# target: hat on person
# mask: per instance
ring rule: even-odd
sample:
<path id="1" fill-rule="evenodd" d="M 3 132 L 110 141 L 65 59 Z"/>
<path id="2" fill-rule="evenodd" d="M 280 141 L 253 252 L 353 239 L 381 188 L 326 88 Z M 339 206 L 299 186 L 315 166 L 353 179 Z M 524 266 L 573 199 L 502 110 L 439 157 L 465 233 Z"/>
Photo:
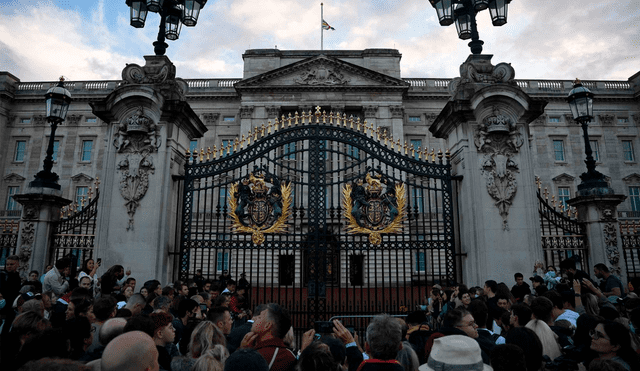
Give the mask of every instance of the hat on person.
<path id="1" fill-rule="evenodd" d="M 467 336 L 461 335 L 449 335 L 434 340 L 434 344 L 427 363 L 420 366 L 418 371 L 431 371 L 440 370 L 444 371 L 451 370 L 486 371 L 493 371 L 492 367 L 483 363 L 480 346 L 475 340 Z"/>
<path id="2" fill-rule="evenodd" d="M 18 308 L 18 307 L 23 305 L 26 302 L 32 299 L 35 299 L 35 295 L 31 292 L 27 292 L 21 294 L 17 296 L 12 305 L 13 310 Z"/>
<path id="3" fill-rule="evenodd" d="M 535 277 L 530 277 L 529 279 L 534 282 L 543 283 L 544 283 L 544 279 L 540 276 L 533 276 Z"/>
<path id="4" fill-rule="evenodd" d="M 172 317 L 170 314 L 163 312 L 159 312 L 155 313 L 151 313 L 150 317 L 153 321 L 154 325 L 154 333 L 161 328 L 162 328 L 172 323 Z"/>

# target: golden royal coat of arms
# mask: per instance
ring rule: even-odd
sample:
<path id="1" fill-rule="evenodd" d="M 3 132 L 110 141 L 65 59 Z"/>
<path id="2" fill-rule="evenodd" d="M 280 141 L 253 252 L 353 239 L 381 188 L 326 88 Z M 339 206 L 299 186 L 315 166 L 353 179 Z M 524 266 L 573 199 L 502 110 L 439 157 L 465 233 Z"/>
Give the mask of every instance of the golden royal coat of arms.
<path id="1" fill-rule="evenodd" d="M 343 214 L 348 223 L 346 232 L 354 234 L 368 234 L 370 244 L 379 245 L 382 240 L 381 235 L 400 233 L 403 228 L 403 222 L 406 217 L 406 192 L 404 183 L 398 184 L 380 174 L 374 175 L 367 173 L 365 177 L 358 178 L 350 184 L 345 185 L 342 190 L 343 200 L 342 204 Z"/>
<path id="2" fill-rule="evenodd" d="M 256 170 L 247 177 L 231 185 L 229 191 L 229 214 L 233 222 L 232 226 L 236 233 L 251 233 L 253 244 L 261 245 L 265 240 L 265 234 L 286 232 L 287 228 L 287 220 L 290 215 L 290 209 L 292 201 L 291 192 L 291 183 L 281 182 L 277 177 L 262 170 Z"/>

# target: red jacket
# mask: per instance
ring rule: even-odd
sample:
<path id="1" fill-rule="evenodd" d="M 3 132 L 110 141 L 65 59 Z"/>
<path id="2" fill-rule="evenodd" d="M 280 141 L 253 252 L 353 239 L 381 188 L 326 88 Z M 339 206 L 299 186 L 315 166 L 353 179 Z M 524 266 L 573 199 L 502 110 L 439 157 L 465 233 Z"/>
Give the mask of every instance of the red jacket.
<path id="1" fill-rule="evenodd" d="M 268 365 L 271 364 L 272 359 L 277 348 L 279 350 L 269 371 L 293 371 L 297 361 L 293 353 L 287 348 L 282 339 L 278 338 L 271 339 L 256 343 L 255 348 L 265 359 Z"/>

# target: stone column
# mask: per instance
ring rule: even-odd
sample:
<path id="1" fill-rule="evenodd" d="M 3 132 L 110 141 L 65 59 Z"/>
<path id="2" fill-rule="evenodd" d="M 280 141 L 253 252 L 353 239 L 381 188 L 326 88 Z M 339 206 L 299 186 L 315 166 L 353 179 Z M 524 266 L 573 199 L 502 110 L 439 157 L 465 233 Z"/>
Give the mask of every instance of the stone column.
<path id="1" fill-rule="evenodd" d="M 185 153 L 189 146 L 190 140 L 201 137 L 207 129 L 186 101 L 185 95 L 189 87 L 184 80 L 175 77 L 175 67 L 166 56 L 145 56 L 146 65 L 142 67 L 130 63 L 122 72 L 124 82 L 103 100 L 91 103 L 94 114 L 109 124 L 107 148 L 102 173 L 103 182 L 98 206 L 96 246 L 95 256 L 102 258 L 104 268 L 117 264 L 131 267 L 134 278 L 141 282 L 151 279 L 157 279 L 165 283 L 170 276 L 172 266 L 168 253 L 176 250 L 176 219 L 180 217 L 178 206 L 182 196 L 182 190 L 177 179 L 184 171 Z"/>
<path id="2" fill-rule="evenodd" d="M 404 131 L 403 133 L 404 125 L 403 121 L 404 119 L 404 108 L 401 106 L 390 106 L 389 110 L 391 114 L 391 126 L 390 130 L 394 141 L 400 140 L 400 144 L 404 144 Z"/>
<path id="3" fill-rule="evenodd" d="M 241 121 L 240 133 L 242 134 L 247 133 L 252 129 L 252 117 L 254 109 L 254 107 L 252 106 L 241 106 L 239 110 L 240 117 Z"/>
<path id="4" fill-rule="evenodd" d="M 488 279 L 510 283 L 514 281 L 513 274 L 519 272 L 526 274 L 531 271 L 533 262 L 542 258 L 541 237 L 536 195 L 534 168 L 530 149 L 528 145 L 528 124 L 542 113 L 546 102 L 534 101 L 515 84 L 514 78 L 515 72 L 509 64 L 503 63 L 493 66 L 490 62 L 492 55 L 471 55 L 461 67 L 462 76 L 452 81 L 448 89 L 453 96 L 429 128 L 435 137 L 445 139 L 452 155 L 451 161 L 454 174 L 462 177 L 458 201 L 461 251 L 467 254 L 463 261 L 463 282 L 481 286 Z"/>
<path id="5" fill-rule="evenodd" d="M 580 195 L 566 202 L 577 209 L 579 221 L 585 223 L 588 243 L 588 256 L 589 267 L 581 267 L 586 271 L 592 273 L 594 264 L 602 263 L 608 266 L 610 272 L 622 280 L 626 286 L 627 278 L 626 265 L 620 260 L 624 258 L 621 237 L 619 234 L 619 223 L 617 217 L 617 206 L 625 200 L 626 196 L 613 194 L 613 189 L 607 188 L 605 192 L 598 192 L 602 194 L 588 195 Z"/>
<path id="6" fill-rule="evenodd" d="M 22 278 L 28 279 L 28 273 L 32 270 L 36 270 L 42 274 L 50 259 L 53 229 L 53 224 L 60 219 L 61 208 L 73 202 L 62 197 L 62 191 L 51 188 L 41 187 L 28 187 L 25 194 L 14 195 L 14 200 L 23 206 L 19 233 L 17 243 L 17 254 L 20 258 L 19 272 Z"/>

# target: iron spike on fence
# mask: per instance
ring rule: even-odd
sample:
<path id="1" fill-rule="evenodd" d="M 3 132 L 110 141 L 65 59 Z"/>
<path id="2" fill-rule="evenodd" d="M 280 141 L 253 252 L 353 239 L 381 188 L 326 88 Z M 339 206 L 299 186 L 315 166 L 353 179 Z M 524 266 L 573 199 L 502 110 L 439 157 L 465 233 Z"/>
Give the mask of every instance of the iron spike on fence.
<path id="1" fill-rule="evenodd" d="M 407 155 L 408 153 L 408 147 L 406 139 L 404 142 L 404 147 L 403 145 L 404 151 L 404 155 Z"/>
<path id="2" fill-rule="evenodd" d="M 297 111 L 295 111 L 294 122 L 294 126 L 297 126 L 299 122 L 298 123 L 299 119 L 299 115 Z"/>
<path id="3" fill-rule="evenodd" d="M 281 126 L 280 128 L 281 130 L 285 129 L 286 125 L 285 127 L 285 122 L 286 118 L 284 114 L 281 117 Z"/>
<path id="4" fill-rule="evenodd" d="M 211 160 L 212 150 L 210 146 L 207 149 L 207 155 L 206 160 L 209 161 Z"/>
<path id="5" fill-rule="evenodd" d="M 320 123 L 320 117 L 322 114 L 320 110 L 322 108 L 319 106 L 315 106 L 316 110 L 315 115 L 316 119 L 315 123 L 318 124 Z"/>
<path id="6" fill-rule="evenodd" d="M 430 155 L 431 157 L 431 162 L 434 163 L 435 163 L 436 156 L 435 149 L 436 148 L 432 148 Z"/>
<path id="7" fill-rule="evenodd" d="M 275 134 L 278 130 L 279 124 L 279 121 L 277 117 L 276 117 L 274 122 L 273 131 Z"/>
<path id="8" fill-rule="evenodd" d="M 451 149 L 447 148 L 445 154 L 445 158 L 446 156 L 447 163 L 450 163 L 451 155 L 450 150 Z"/>
<path id="9" fill-rule="evenodd" d="M 326 110 L 323 110 L 322 113 L 322 122 L 323 124 L 327 124 L 327 120 L 326 119 L 327 117 Z"/>
<path id="10" fill-rule="evenodd" d="M 217 156 L 217 148 L 215 144 L 213 146 L 213 151 L 212 149 L 213 155 L 213 159 L 216 160 Z"/>
<path id="11" fill-rule="evenodd" d="M 200 152 L 199 161 L 202 163 L 204 160 L 204 156 L 205 152 L 204 148 L 201 148 Z"/>
<path id="12" fill-rule="evenodd" d="M 439 149 L 438 154 L 439 163 L 442 164 L 443 162 L 443 153 L 441 149 Z"/>

